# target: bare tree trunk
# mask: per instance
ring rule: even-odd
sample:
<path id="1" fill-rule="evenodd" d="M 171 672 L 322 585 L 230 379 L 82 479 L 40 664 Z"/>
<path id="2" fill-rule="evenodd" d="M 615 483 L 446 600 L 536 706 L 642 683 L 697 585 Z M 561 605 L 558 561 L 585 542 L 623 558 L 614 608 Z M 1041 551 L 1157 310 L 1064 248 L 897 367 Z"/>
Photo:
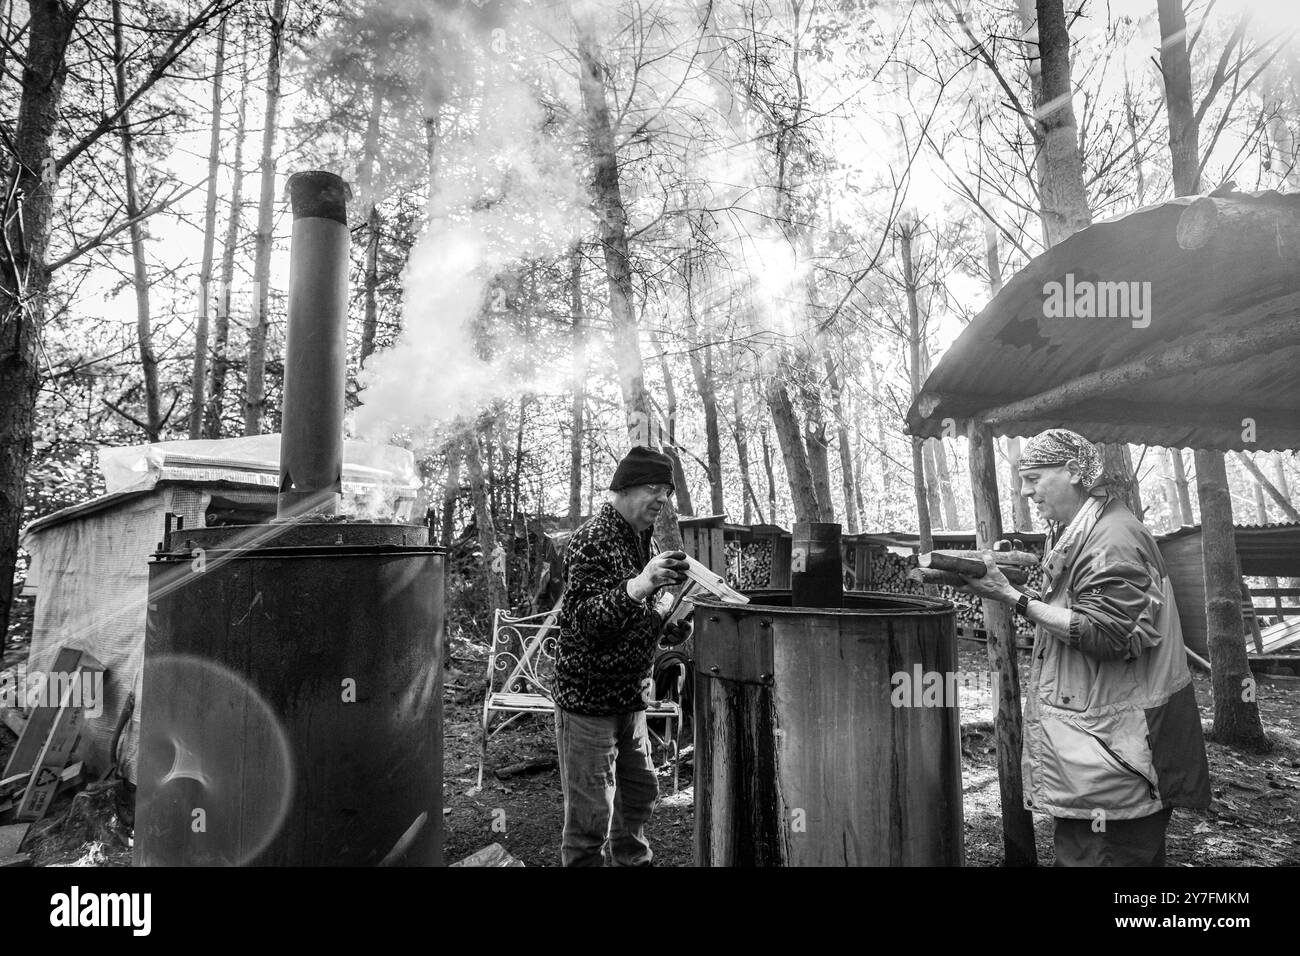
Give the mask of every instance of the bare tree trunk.
<path id="1" fill-rule="evenodd" d="M 454 536 L 454 520 L 456 503 L 460 490 L 460 469 L 463 456 L 459 441 L 453 440 L 447 443 L 446 452 L 446 477 L 440 511 L 440 530 L 439 539 L 444 550 L 450 547 Z"/>
<path id="2" fill-rule="evenodd" d="M 123 108 L 127 97 L 125 64 L 126 58 L 120 0 L 112 0 L 111 6 L 113 22 L 116 107 L 122 111 L 119 130 L 121 142 L 125 177 L 125 209 L 130 222 L 129 231 L 133 264 L 133 277 L 137 308 L 137 339 L 145 390 L 145 420 L 135 422 L 142 426 L 149 442 L 159 441 L 162 424 L 157 360 L 153 345 L 150 308 L 148 271 L 143 242 L 143 229 L 139 219 L 140 209 L 129 112 Z"/>
<path id="3" fill-rule="evenodd" d="M 1141 501 L 1139 484 L 1132 463 L 1131 455 L 1127 443 L 1104 443 L 1101 448 L 1105 473 L 1109 476 L 1116 492 L 1126 504 L 1129 509 L 1140 521 L 1143 517 L 1144 511 Z"/>
<path id="4" fill-rule="evenodd" d="M 1275 477 L 1276 479 L 1275 484 L 1277 488 L 1287 501 L 1291 502 L 1291 494 L 1283 460 L 1283 456 L 1281 452 L 1273 452 L 1270 457 L 1273 464 Z"/>
<path id="5" fill-rule="evenodd" d="M 3 0 L 0 4 L 0 36 L 5 42 L 0 44 L 0 76 L 6 72 L 8 65 L 8 51 L 12 42 L 13 6 L 13 0 Z"/>
<path id="6" fill-rule="evenodd" d="M 1189 481 L 1186 472 L 1181 449 L 1171 448 L 1169 450 L 1173 476 L 1177 491 L 1179 504 L 1182 514 L 1182 523 L 1189 525 L 1195 523 L 1195 515 L 1193 511 L 1190 495 Z"/>
<path id="7" fill-rule="evenodd" d="M 1023 494 L 1023 485 L 1019 472 L 1019 464 L 1021 456 L 1021 440 L 1017 437 L 1007 437 L 1006 442 L 1006 449 L 1010 473 L 1010 487 L 1012 498 L 1012 507 L 1013 529 L 1017 531 L 1032 532 L 1034 529 L 1032 517 L 1028 505 L 1028 501 Z"/>
<path id="8" fill-rule="evenodd" d="M 272 250 L 276 168 L 275 142 L 277 133 L 280 90 L 281 49 L 285 19 L 286 0 L 275 0 L 269 19 L 269 43 L 265 114 L 260 165 L 261 183 L 255 253 L 253 303 L 254 312 L 249 332 L 244 415 L 245 435 L 260 434 L 265 413 L 265 370 L 269 296 L 270 260 Z"/>
<path id="9" fill-rule="evenodd" d="M 581 244 L 575 246 L 572 257 L 570 286 L 573 323 L 572 367 L 573 371 L 571 412 L 569 501 L 568 510 L 569 528 L 576 528 L 582 512 L 582 450 L 586 396 L 587 355 L 584 305 L 581 284 Z"/>
<path id="10" fill-rule="evenodd" d="M 1290 506 L 1291 500 L 1291 486 L 1287 479 L 1287 470 L 1282 461 L 1282 451 L 1275 451 L 1269 457 L 1273 465 L 1273 474 L 1276 480 L 1274 484 Z"/>
<path id="11" fill-rule="evenodd" d="M 751 479 L 747 431 L 744 419 L 741 392 L 741 384 L 738 380 L 733 383 L 733 429 L 737 449 L 742 485 L 742 499 L 743 523 L 747 525 L 751 524 L 754 513 L 757 513 L 759 523 L 764 523 L 763 514 L 753 487 Z"/>
<path id="12" fill-rule="evenodd" d="M 1266 502 L 1263 487 L 1257 480 L 1252 480 L 1251 484 L 1257 516 L 1257 522 L 1262 525 L 1267 524 L 1269 520 Z"/>
<path id="13" fill-rule="evenodd" d="M 1078 130 L 1072 103 L 1073 92 L 1069 54 L 1069 35 L 1062 0 L 1036 0 L 1040 84 L 1035 91 L 1034 103 L 1042 157 L 1040 191 L 1047 244 L 1052 246 L 1091 223 L 1090 211 L 1083 179 Z"/>
<path id="14" fill-rule="evenodd" d="M 246 126 L 247 82 L 242 82 L 235 135 L 235 151 L 232 166 L 232 188 L 230 212 L 224 241 L 214 334 L 211 379 L 205 413 L 204 438 L 220 439 L 222 428 L 223 401 L 229 364 L 228 353 L 229 330 L 231 318 L 236 251 L 238 246 L 242 215 L 243 153 Z"/>
<path id="15" fill-rule="evenodd" d="M 766 429 L 765 427 L 760 434 L 763 452 L 763 460 L 767 481 L 769 512 L 772 524 L 777 524 L 777 497 L 771 451 Z"/>
<path id="16" fill-rule="evenodd" d="M 923 552 L 933 550 L 933 541 L 930 514 L 924 483 L 923 447 L 921 439 L 913 437 L 912 442 L 912 461 L 914 476 L 914 489 L 918 522 L 919 549 Z"/>
<path id="17" fill-rule="evenodd" d="M 1245 632 L 1241 609 L 1241 589 L 1231 501 L 1223 453 L 1196 449 L 1194 455 L 1201 522 L 1208 636 L 1214 696 L 1214 740 L 1227 745 L 1263 751 L 1268 745 L 1253 696 L 1242 694 L 1243 682 L 1252 677 L 1245 649 Z M 1192 103 L 1190 62 L 1182 0 L 1158 0 L 1158 17 L 1161 36 L 1160 59 L 1168 115 L 1173 178 L 1176 195 L 1191 195 L 1199 189 L 1199 130 Z"/>
<path id="18" fill-rule="evenodd" d="M 829 469 L 829 457 L 827 427 L 821 400 L 820 389 L 814 380 L 815 370 L 811 362 L 804 360 L 801 364 L 803 373 L 800 394 L 805 411 L 804 437 L 806 446 L 808 465 L 813 481 L 817 503 L 815 520 L 821 522 L 835 522 L 835 515 Z"/>
<path id="19" fill-rule="evenodd" d="M 1288 496 L 1284 495 L 1267 477 L 1255 462 L 1248 456 L 1241 452 L 1235 452 L 1236 456 L 1252 477 L 1257 494 L 1262 497 L 1265 491 L 1272 497 L 1287 519 L 1293 522 L 1300 522 L 1300 514 L 1291 503 Z M 1260 520 L 1265 521 L 1266 517 Z"/>
<path id="20" fill-rule="evenodd" d="M 891 471 L 889 467 L 889 459 L 886 453 L 887 448 L 885 427 L 883 417 L 877 408 L 875 416 L 876 426 L 876 441 L 881 470 L 880 501 L 883 503 L 888 501 L 891 482 Z M 868 354 L 867 361 L 871 386 L 871 393 L 878 398 L 881 394 L 881 387 L 878 367 Z"/>
<path id="21" fill-rule="evenodd" d="M 778 372 L 769 378 L 766 389 L 766 398 L 787 473 L 796 522 L 812 522 L 818 520 L 819 511 L 814 481 L 807 457 L 806 448 L 789 393 Z"/>
<path id="22" fill-rule="evenodd" d="M 43 162 L 50 156 L 67 70 L 65 55 L 78 12 L 55 0 L 29 0 L 28 38 L 17 121 L 13 134 L 13 162 L 0 209 L 0 231 L 5 241 L 0 246 L 0 635 L 7 634 L 12 599 L 18 537 L 26 498 L 26 472 L 32 449 L 32 423 L 41 377 L 36 345 L 46 317 L 45 300 L 49 279 L 46 257 L 50 233 L 55 183 L 42 177 Z"/>
<path id="23" fill-rule="evenodd" d="M 575 13 L 579 82 L 588 141 L 588 151 L 594 170 L 592 189 L 607 277 L 612 342 L 631 437 L 644 426 L 647 445 L 655 444 L 649 400 L 645 387 L 637 318 L 633 305 L 634 296 L 626 230 L 627 215 L 621 192 L 617 162 L 615 134 L 606 97 L 598 44 L 590 25 L 580 13 Z M 682 543 L 675 510 L 670 504 L 662 509 L 656 522 L 656 537 L 663 548 L 679 548 Z"/>
<path id="24" fill-rule="evenodd" d="M 706 434 L 706 457 L 712 514 L 717 515 L 726 513 L 722 482 L 721 445 L 718 417 L 717 397 L 713 365 L 713 347 L 706 341 L 688 350 L 690 364 L 704 414 Z"/>
<path id="25" fill-rule="evenodd" d="M 945 526 L 951 530 L 959 528 L 960 522 L 954 494 L 950 469 L 943 439 L 931 439 L 932 448 L 943 510 Z"/>
<path id="26" fill-rule="evenodd" d="M 199 439 L 202 433 L 207 367 L 208 340 L 213 299 L 211 290 L 216 231 L 217 193 L 217 175 L 219 170 L 222 123 L 222 86 L 224 67 L 227 20 L 223 17 L 218 30 L 216 57 L 213 80 L 211 128 L 208 163 L 208 178 L 204 222 L 204 238 L 201 267 L 199 304 L 191 379 L 191 404 L 188 432 L 189 439 Z"/>
<path id="27" fill-rule="evenodd" d="M 691 517 L 694 513 L 693 503 L 676 444 L 677 397 L 673 376 L 664 350 L 656 337 L 651 333 L 650 338 L 653 347 L 658 355 L 665 387 L 665 395 L 667 406 L 667 435 L 662 450 L 671 459 L 674 484 L 679 513 Z"/>
<path id="28" fill-rule="evenodd" d="M 1173 476 L 1173 460 L 1174 450 L 1165 447 L 1162 451 L 1165 467 L 1162 475 L 1165 497 L 1169 506 L 1170 514 L 1171 530 L 1176 530 L 1185 524 L 1191 524 L 1190 516 L 1184 516 L 1179 490 Z"/>
<path id="29" fill-rule="evenodd" d="M 497 609 L 506 609 L 508 605 L 501 576 L 493 570 L 493 557 L 497 549 L 498 539 L 492 515 L 477 431 L 472 424 L 467 424 L 463 432 L 462 447 L 468 475 L 477 531 L 479 547 L 482 554 L 481 578 L 489 613 Z"/>
<path id="30" fill-rule="evenodd" d="M 1021 442 L 1019 437 L 1009 435 L 1006 439 L 1006 454 L 1009 466 L 1012 522 L 1014 531 L 1030 532 L 1034 529 L 1027 500 L 1022 493 L 1023 486 L 1019 472 L 1019 464 L 1021 452 Z M 998 231 L 992 219 L 984 218 L 986 264 L 989 275 L 991 296 L 996 297 L 1002 289 L 1003 281 L 1000 259 Z"/>
<path id="31" fill-rule="evenodd" d="M 378 283 L 378 258 L 381 224 L 375 180 L 375 165 L 378 159 L 380 126 L 383 107 L 382 87 L 377 77 L 374 82 L 363 149 L 363 159 L 360 170 L 359 181 L 363 208 L 367 208 L 367 240 L 364 269 L 364 315 L 359 357 L 362 367 L 374 350 L 378 317 L 377 289 Z"/>
<path id="32" fill-rule="evenodd" d="M 912 253 L 913 223 L 909 221 L 900 224 L 897 231 L 904 275 L 904 285 L 909 321 L 908 327 L 909 371 L 911 397 L 914 402 L 921 389 L 921 360 L 922 350 L 918 290 Z M 918 519 L 919 546 L 921 551 L 933 550 L 930 504 L 928 498 L 923 440 L 913 435 L 912 440 L 913 487 Z"/>
<path id="33" fill-rule="evenodd" d="M 857 534 L 860 530 L 860 520 L 852 450 L 844 405 L 841 385 L 829 354 L 823 354 L 831 395 L 837 430 L 843 494 L 845 504 L 846 526 L 849 534 Z"/>
<path id="34" fill-rule="evenodd" d="M 868 523 L 863 490 L 864 484 L 862 474 L 862 450 L 863 446 L 862 431 L 862 418 L 858 404 L 851 396 L 851 402 L 850 413 L 854 422 L 853 464 L 854 478 L 854 492 L 860 527 L 864 530 Z"/>
<path id="35" fill-rule="evenodd" d="M 926 495 L 927 507 L 932 527 L 937 524 L 941 530 L 951 530 L 951 526 L 946 524 L 943 517 L 938 486 L 938 479 L 933 440 L 927 439 L 922 442 L 922 460 L 924 472 L 924 486 Z"/>
<path id="36" fill-rule="evenodd" d="M 1184 0 L 1157 0 L 1158 18 L 1162 43 L 1160 50 L 1160 65 L 1164 83 L 1175 195 L 1191 195 L 1199 192 L 1199 129 L 1192 98 L 1190 56 L 1187 44 L 1187 27 L 1183 6 Z"/>
<path id="37" fill-rule="evenodd" d="M 1139 207 L 1144 206 L 1146 187 L 1143 165 L 1143 155 L 1137 129 L 1137 117 L 1128 76 L 1126 71 L 1124 79 L 1124 86 L 1123 103 L 1127 128 L 1129 133 L 1133 154 L 1133 165 L 1136 179 L 1135 188 L 1137 203 Z"/>

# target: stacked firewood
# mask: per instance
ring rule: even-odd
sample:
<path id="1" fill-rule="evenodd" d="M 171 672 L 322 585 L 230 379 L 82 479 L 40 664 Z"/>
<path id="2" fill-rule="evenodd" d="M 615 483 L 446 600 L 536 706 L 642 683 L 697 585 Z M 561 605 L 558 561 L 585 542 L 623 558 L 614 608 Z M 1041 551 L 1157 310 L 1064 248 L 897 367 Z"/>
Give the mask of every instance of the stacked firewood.
<path id="1" fill-rule="evenodd" d="M 901 593 L 925 594 L 925 585 L 909 578 L 908 574 L 919 567 L 916 555 L 901 556 L 882 548 L 873 550 L 870 562 L 871 570 L 872 590 Z M 930 585 L 937 590 L 937 596 L 953 602 L 957 613 L 957 626 L 967 632 L 984 629 L 984 618 L 981 600 L 960 592 L 956 588 L 946 584 Z M 1041 591 L 1042 573 L 1039 567 L 1024 568 L 1027 579 L 1024 584 L 1017 583 L 1017 587 Z M 1013 623 L 1018 635 L 1031 636 L 1034 626 L 1020 615 L 1013 615 Z"/>
<path id="2" fill-rule="evenodd" d="M 724 546 L 727 568 L 726 579 L 729 586 L 742 591 L 768 588 L 771 574 L 773 538 L 765 538 L 745 544 L 735 541 L 728 541 Z"/>

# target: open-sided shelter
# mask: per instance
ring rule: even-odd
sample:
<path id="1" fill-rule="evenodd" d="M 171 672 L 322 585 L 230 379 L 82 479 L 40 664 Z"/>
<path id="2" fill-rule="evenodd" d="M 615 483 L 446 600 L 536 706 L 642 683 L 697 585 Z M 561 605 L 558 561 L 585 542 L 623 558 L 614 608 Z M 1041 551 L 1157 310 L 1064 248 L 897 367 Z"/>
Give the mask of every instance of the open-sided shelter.
<path id="1" fill-rule="evenodd" d="M 1177 198 L 1089 226 L 1050 248 L 1018 272 L 967 327 L 934 367 L 907 415 L 907 431 L 927 438 L 964 432 L 970 439 L 971 471 L 980 544 L 987 547 L 1001 532 L 992 435 L 1029 436 L 1051 427 L 1069 427 L 1094 440 L 1210 450 L 1293 450 L 1300 447 L 1300 194 L 1216 192 L 1206 196 Z M 1009 640 L 1001 639 L 989 647 L 1004 675 L 996 726 L 1008 862 L 1034 859 L 1032 828 L 1021 806 L 1019 692 Z M 1237 589 L 1227 580 L 1236 563 L 1230 502 L 1225 490 L 1207 487 L 1202 509 L 1207 618 L 1214 609 L 1239 607 Z M 1234 659 L 1214 662 L 1215 669 L 1248 672 L 1238 613 Z M 1232 613 L 1218 619 L 1230 630 Z M 997 629 L 1009 635 L 1009 617 Z"/>

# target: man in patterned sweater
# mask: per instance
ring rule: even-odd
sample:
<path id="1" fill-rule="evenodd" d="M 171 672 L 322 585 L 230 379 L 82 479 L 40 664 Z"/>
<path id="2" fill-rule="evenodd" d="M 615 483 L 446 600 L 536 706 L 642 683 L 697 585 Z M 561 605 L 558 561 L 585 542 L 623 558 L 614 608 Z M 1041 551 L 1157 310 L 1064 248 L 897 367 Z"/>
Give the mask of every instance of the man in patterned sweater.
<path id="1" fill-rule="evenodd" d="M 638 445 L 619 463 L 611 483 L 612 499 L 572 535 L 564 559 L 564 591 L 554 687 L 558 751 L 565 808 L 561 858 L 565 866 L 602 866 L 606 841 L 614 866 L 649 866 L 654 855 L 643 831 L 659 794 L 644 717 L 653 657 L 664 619 L 654 600 L 663 587 L 683 582 L 687 566 L 684 552 L 672 551 L 652 556 L 651 527 L 673 491 L 671 460 L 661 453 Z M 670 642 L 685 639 L 688 623 L 666 637 Z"/>

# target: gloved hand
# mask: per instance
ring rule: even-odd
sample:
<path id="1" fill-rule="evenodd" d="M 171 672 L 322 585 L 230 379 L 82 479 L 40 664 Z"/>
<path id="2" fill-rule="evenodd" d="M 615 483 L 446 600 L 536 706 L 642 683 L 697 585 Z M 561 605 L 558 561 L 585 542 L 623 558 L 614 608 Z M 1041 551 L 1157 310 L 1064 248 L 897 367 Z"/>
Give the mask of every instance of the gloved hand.
<path id="1" fill-rule="evenodd" d="M 681 551 L 667 551 L 653 557 L 636 577 L 629 579 L 626 586 L 629 594 L 634 600 L 644 600 L 661 587 L 670 586 L 682 583 L 686 578 L 685 573 L 689 567 L 686 561 L 687 554 Z"/>
<path id="2" fill-rule="evenodd" d="M 660 639 L 661 646 L 672 647 L 682 643 L 691 637 L 693 630 L 693 622 L 688 617 L 669 624 L 665 629 Z"/>

